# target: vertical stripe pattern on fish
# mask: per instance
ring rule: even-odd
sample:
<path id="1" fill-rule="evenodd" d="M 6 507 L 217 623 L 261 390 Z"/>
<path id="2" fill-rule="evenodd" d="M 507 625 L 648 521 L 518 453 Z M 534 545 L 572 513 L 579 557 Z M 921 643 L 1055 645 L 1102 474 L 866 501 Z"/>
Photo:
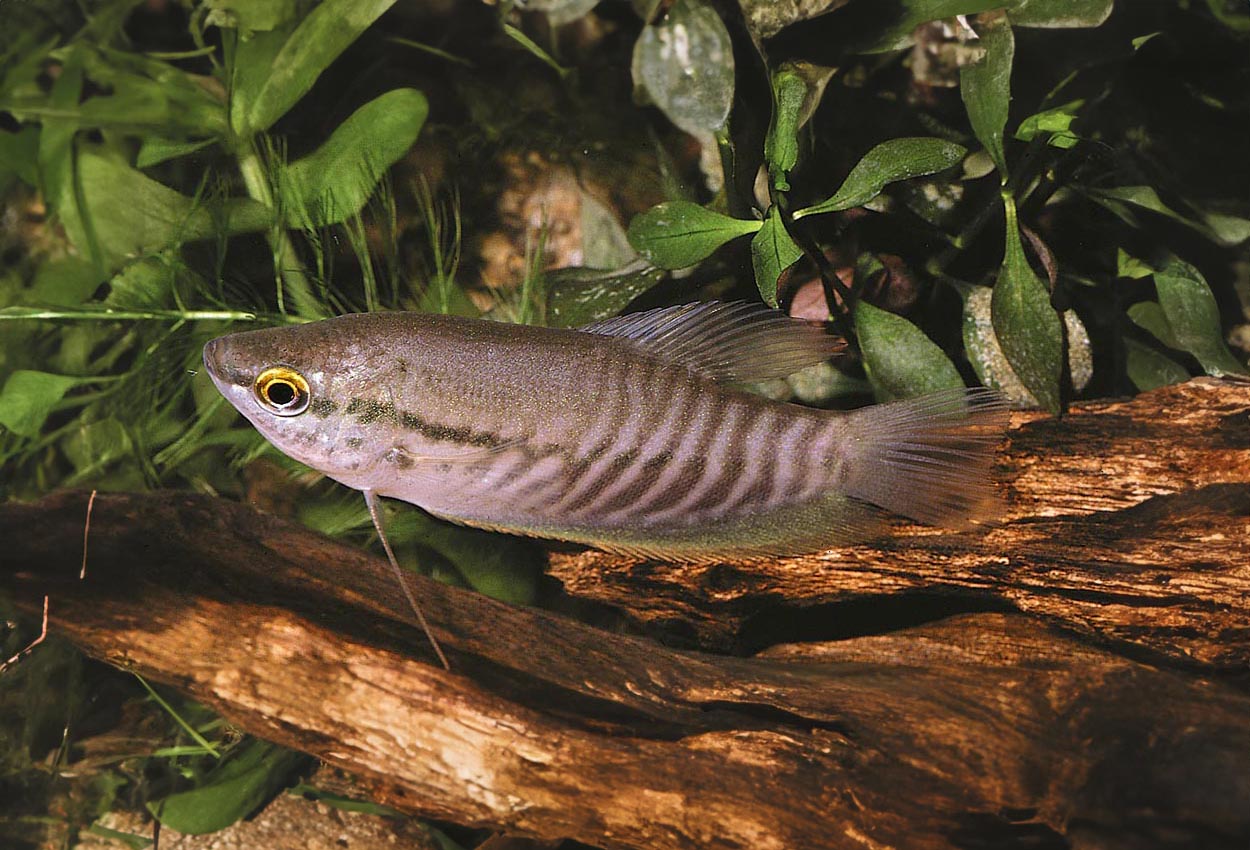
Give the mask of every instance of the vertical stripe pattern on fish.
<path id="1" fill-rule="evenodd" d="M 740 388 L 744 382 L 782 376 L 827 358 L 838 346 L 819 326 L 747 304 L 710 302 L 646 311 L 568 331 L 412 313 L 354 314 L 307 325 L 243 332 L 214 340 L 205 347 L 205 363 L 218 388 L 278 449 L 350 487 L 411 502 L 438 516 L 470 525 L 577 542 L 615 551 L 685 561 L 798 553 L 872 536 L 884 510 L 938 525 L 961 527 L 991 518 L 995 504 L 989 472 L 1006 421 L 1002 401 L 987 390 L 952 391 L 842 414 L 772 401 Z"/>

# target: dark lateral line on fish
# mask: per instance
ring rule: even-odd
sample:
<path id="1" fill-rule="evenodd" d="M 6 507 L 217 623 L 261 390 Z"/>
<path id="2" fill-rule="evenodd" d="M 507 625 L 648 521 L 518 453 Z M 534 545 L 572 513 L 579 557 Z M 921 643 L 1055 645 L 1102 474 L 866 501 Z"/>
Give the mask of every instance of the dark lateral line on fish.
<path id="1" fill-rule="evenodd" d="M 495 448 L 508 442 L 502 437 L 492 432 L 477 431 L 467 427 L 449 426 L 431 422 L 410 411 L 398 411 L 393 404 L 355 398 L 349 402 L 344 412 L 348 416 L 356 416 L 358 424 L 369 425 L 379 421 L 389 421 L 405 429 L 415 431 L 432 440 L 486 448 Z M 337 410 L 337 404 L 323 399 L 324 405 L 317 410 L 310 409 L 314 414 L 322 417 L 327 416 Z"/>

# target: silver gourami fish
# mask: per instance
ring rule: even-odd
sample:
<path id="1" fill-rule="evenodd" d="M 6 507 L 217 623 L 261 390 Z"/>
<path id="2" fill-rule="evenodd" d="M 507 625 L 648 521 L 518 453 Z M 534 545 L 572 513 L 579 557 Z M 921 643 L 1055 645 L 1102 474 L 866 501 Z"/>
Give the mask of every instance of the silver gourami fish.
<path id="1" fill-rule="evenodd" d="M 219 390 L 272 444 L 291 457 L 364 494 L 376 517 L 375 496 L 402 499 L 442 518 L 473 526 L 580 543 L 616 552 L 684 562 L 804 553 L 868 537 L 881 530 L 882 509 L 925 523 L 959 528 L 992 518 L 997 505 L 990 474 L 994 449 L 1004 433 L 1006 414 L 1001 398 L 986 390 L 948 391 L 845 413 L 813 409 L 767 399 L 738 387 L 741 383 L 783 376 L 829 357 L 839 344 L 819 326 L 745 303 L 704 302 L 632 314 L 575 329 L 552 329 L 406 312 L 348 315 L 306 325 L 241 332 L 209 341 L 203 362 Z"/>

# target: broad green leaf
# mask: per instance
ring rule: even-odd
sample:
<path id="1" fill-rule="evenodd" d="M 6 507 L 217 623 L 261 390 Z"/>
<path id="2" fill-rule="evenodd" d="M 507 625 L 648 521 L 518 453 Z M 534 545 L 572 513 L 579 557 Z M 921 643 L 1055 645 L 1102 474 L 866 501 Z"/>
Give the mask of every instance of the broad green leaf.
<path id="1" fill-rule="evenodd" d="M 49 116 L 43 120 L 39 140 L 38 164 L 41 192 L 76 247 L 100 267 L 104 267 L 104 259 L 88 222 L 84 222 L 76 180 L 74 157 L 74 142 L 77 126 L 73 119 Z M 48 103 L 52 109 L 72 114 L 80 99 L 83 85 L 83 52 L 74 50 L 65 56 L 59 75 L 53 84 Z"/>
<path id="2" fill-rule="evenodd" d="M 1079 141 L 1079 137 L 1071 131 L 1071 124 L 1076 119 L 1078 110 L 1086 103 L 1082 98 L 1066 104 L 1040 112 L 1025 119 L 1016 130 L 1015 138 L 1028 142 L 1041 133 L 1049 133 L 1048 144 L 1059 149 L 1070 149 Z"/>
<path id="3" fill-rule="evenodd" d="M 703 0 L 677 0 L 660 23 L 644 27 L 635 45 L 633 60 L 633 75 L 635 84 L 645 89 L 651 99 L 677 127 L 696 135 L 717 132 L 725 127 L 733 100 L 734 86 L 734 60 L 731 39 L 723 21 L 711 6 Z"/>
<path id="4" fill-rule="evenodd" d="M 580 268 L 567 268 L 547 272 L 547 317 L 549 325 L 557 327 L 575 327 L 618 315 L 632 300 L 653 287 L 665 278 L 665 271 L 645 266 L 637 270 L 612 272 Z"/>
<path id="5" fill-rule="evenodd" d="M 873 199 L 890 183 L 939 172 L 958 163 L 967 152 L 962 146 L 936 138 L 922 137 L 910 137 L 889 140 L 874 147 L 857 163 L 836 193 L 825 201 L 794 212 L 795 220 L 810 215 L 844 210 L 863 205 Z"/>
<path id="6" fill-rule="evenodd" d="M 37 126 L 27 125 L 14 132 L 0 131 L 0 192 L 12 178 L 16 178 L 33 187 L 37 185 L 38 174 L 39 130 Z"/>
<path id="7" fill-rule="evenodd" d="M 37 270 L 30 292 L 29 301 L 54 306 L 72 306 L 81 304 L 89 299 L 107 278 L 96 265 L 80 257 L 70 255 L 43 262 Z"/>
<path id="8" fill-rule="evenodd" d="M 343 222 L 360 211 L 387 169 L 411 148 L 428 114 L 428 105 L 424 95 L 414 89 L 397 89 L 379 96 L 358 109 L 334 130 L 329 139 L 314 152 L 287 167 L 283 173 L 284 211 L 289 225 L 297 227 L 318 227 Z"/>
<path id="9" fill-rule="evenodd" d="M 854 307 L 854 323 L 867 374 L 877 400 L 881 402 L 917 396 L 943 389 L 964 387 L 964 383 L 956 368 L 943 351 L 912 323 L 904 318 L 861 301 Z"/>
<path id="10" fill-rule="evenodd" d="M 1202 219 L 1220 244 L 1229 246 L 1238 245 L 1250 238 L 1250 219 L 1238 216 L 1213 212 L 1202 213 Z"/>
<path id="11" fill-rule="evenodd" d="M 1018 0 L 1007 5 L 1012 25 L 1045 28 L 1084 28 L 1101 26 L 1112 12 L 1114 0 Z"/>
<path id="12" fill-rule="evenodd" d="M 985 55 L 977 62 L 960 69 L 960 83 L 961 95 L 975 134 L 993 160 L 1003 182 L 1007 180 L 1008 173 L 1003 142 L 1004 130 L 1008 116 L 1010 99 L 1010 82 L 1014 52 L 1014 35 L 1006 18 L 1000 16 L 989 23 L 981 34 L 981 43 L 985 49 Z"/>
<path id="13" fill-rule="evenodd" d="M 1154 336 L 1167 347 L 1179 350 L 1184 350 L 1176 337 L 1160 304 L 1154 301 L 1143 301 L 1131 305 L 1127 311 L 1130 318 L 1134 323 Z"/>
<path id="14" fill-rule="evenodd" d="M 888 25 L 855 43 L 857 52 L 876 53 L 902 49 L 912 45 L 916 28 L 927 22 L 999 8 L 1006 9 L 1013 24 L 1029 27 L 1045 27 L 1058 28 L 1098 26 L 1108 16 L 1114 0 L 893 0 L 887 8 L 893 11 Z"/>
<path id="15" fill-rule="evenodd" d="M 209 10 L 204 22 L 205 26 L 239 29 L 246 34 L 258 31 L 272 30 L 293 20 L 298 13 L 299 5 L 297 0 L 204 0 L 203 6 Z"/>
<path id="16" fill-rule="evenodd" d="M 1027 261 L 1020 238 L 1014 201 L 1009 194 L 1003 194 L 1003 200 L 1006 212 L 1006 231 L 1004 260 L 993 291 L 991 307 L 993 329 L 1006 359 L 1019 379 L 1044 408 L 1057 413 L 1060 408 L 1059 384 L 1062 367 L 1062 330 L 1059 316 L 1051 305 L 1048 291 L 1044 283 L 1033 272 Z"/>
<path id="17" fill-rule="evenodd" d="M 198 835 L 219 831 L 249 815 L 287 786 L 296 772 L 309 763 L 309 757 L 260 740 L 252 740 L 239 746 L 240 752 L 231 754 L 209 773 L 202 784 L 198 787 L 147 803 L 147 808 L 164 826 L 184 834 Z"/>
<path id="18" fill-rule="evenodd" d="M 772 78 L 773 112 L 770 127 L 766 137 L 764 155 L 776 189 L 780 191 L 788 191 L 790 187 L 787 181 L 789 171 L 795 167 L 798 157 L 798 134 L 802 109 L 807 93 L 807 84 L 799 74 L 788 68 L 775 73 Z"/>
<path id="19" fill-rule="evenodd" d="M 887 8 L 892 12 L 890 20 L 880 29 L 855 42 L 856 52 L 877 53 L 902 49 L 911 45 L 914 40 L 913 35 L 918 27 L 930 21 L 952 18 L 957 15 L 973 14 L 1008 5 L 1007 0 L 893 0 Z"/>
<path id="20" fill-rule="evenodd" d="M 1087 195 L 1133 227 L 1141 227 L 1130 207 L 1138 207 L 1164 216 L 1201 234 L 1209 239 L 1226 246 L 1236 245 L 1250 237 L 1250 222 L 1243 218 L 1215 213 L 1202 214 L 1200 220 L 1184 215 L 1163 202 L 1154 188 L 1147 185 L 1108 188 L 1084 189 Z"/>
<path id="21" fill-rule="evenodd" d="M 764 301 L 772 307 L 777 307 L 777 285 L 779 276 L 802 256 L 802 252 L 786 230 L 775 205 L 770 208 L 763 224 L 752 240 L 751 247 L 752 263 L 757 286 Z"/>
<path id="22" fill-rule="evenodd" d="M 1161 387 L 1186 381 L 1191 377 L 1186 369 L 1161 353 L 1132 339 L 1126 339 L 1126 369 L 1128 376 L 1138 390 L 1143 392 Z"/>
<path id="23" fill-rule="evenodd" d="M 758 231 L 762 225 L 759 221 L 737 219 L 708 210 L 694 203 L 683 201 L 670 201 L 658 205 L 634 218 L 628 229 L 629 243 L 646 259 L 660 268 L 677 269 L 692 266 L 709 256 L 720 246 L 737 237 Z"/>
<path id="24" fill-rule="evenodd" d="M 166 161 L 193 153 L 214 143 L 214 139 L 188 140 L 172 139 L 155 135 L 146 135 L 142 142 L 136 158 L 136 166 L 141 169 L 148 168 Z"/>
<path id="25" fill-rule="evenodd" d="M 582 265 L 588 269 L 620 270 L 637 260 L 637 254 L 629 243 L 628 237 L 615 212 L 589 192 L 580 188 L 580 221 L 582 240 Z"/>
<path id="26" fill-rule="evenodd" d="M 1140 279 L 1154 275 L 1154 270 L 1147 263 L 1125 252 L 1123 248 L 1117 248 L 1117 276 L 1132 279 Z"/>
<path id="27" fill-rule="evenodd" d="M 0 108 L 10 111 L 20 120 L 41 122 L 53 119 L 77 130 L 96 128 L 136 134 L 154 133 L 174 137 L 214 137 L 223 135 L 226 129 L 224 102 L 210 94 L 210 86 L 165 62 L 134 53 L 91 46 L 79 42 L 51 53 L 54 58 L 79 65 L 92 84 L 88 96 L 70 103 L 58 97 L 46 98 L 39 90 L 0 99 Z"/>
<path id="28" fill-rule="evenodd" d="M 34 437 L 39 434 L 48 416 L 69 390 L 85 381 L 81 378 L 30 370 L 17 370 L 9 376 L 0 392 L 0 425 L 18 435 L 25 437 Z"/>
<path id="29" fill-rule="evenodd" d="M 286 25 L 237 42 L 233 56 L 230 122 L 237 135 L 244 138 L 267 129 L 291 108 L 313 85 L 324 70 L 396 1 L 394 0 L 324 0 L 296 25 Z"/>
<path id="30" fill-rule="evenodd" d="M 1177 347 L 1194 355 L 1209 375 L 1218 376 L 1226 374 L 1250 374 L 1250 370 L 1232 355 L 1224 342 L 1217 304 L 1203 276 L 1190 264 L 1174 258 L 1162 272 L 1156 272 L 1154 277 L 1160 305 L 1174 336 Z"/>
<path id="31" fill-rule="evenodd" d="M 542 574 L 542 551 L 531 541 L 513 537 L 503 537 L 489 532 L 446 523 L 420 511 L 394 511 L 387 519 L 387 534 L 402 563 L 410 554 L 420 567 L 428 567 L 429 551 L 434 552 L 454 568 L 457 579 L 483 594 L 514 604 L 529 605 L 535 601 Z"/>
<path id="32" fill-rule="evenodd" d="M 216 205 L 198 202 L 148 177 L 110 153 L 85 147 L 78 157 L 77 190 L 60 201 L 66 208 L 80 198 L 82 215 L 76 219 L 66 216 L 63 223 L 71 242 L 78 246 L 97 244 L 107 266 L 114 267 L 126 258 L 151 253 L 176 242 L 216 237 L 220 233 L 236 233 L 263 230 L 269 226 L 271 215 L 261 204 L 245 199 L 231 199 Z"/>

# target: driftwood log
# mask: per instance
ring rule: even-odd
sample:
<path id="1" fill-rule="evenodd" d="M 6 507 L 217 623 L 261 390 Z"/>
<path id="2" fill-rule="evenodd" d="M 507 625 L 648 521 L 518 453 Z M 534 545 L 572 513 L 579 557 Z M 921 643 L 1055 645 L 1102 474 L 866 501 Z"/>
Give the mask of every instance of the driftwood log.
<path id="1" fill-rule="evenodd" d="M 1011 508 L 1007 522 L 984 533 L 955 534 L 905 527 L 881 544 L 747 566 L 674 567 L 591 553 L 552 555 L 552 572 L 573 595 L 615 606 L 645 635 L 616 634 L 542 611 L 517 608 L 420 579 L 416 586 L 454 668 L 440 669 L 380 559 L 243 506 L 190 494 L 99 495 L 93 509 L 87 577 L 79 581 L 86 494 L 61 492 L 35 504 L 0 504 L 0 585 L 34 613 L 50 595 L 51 627 L 93 656 L 183 689 L 248 731 L 319 756 L 364 778 L 382 802 L 427 816 L 543 839 L 571 838 L 608 848 L 1246 847 L 1250 833 L 1250 384 L 1200 380 L 1122 402 L 1084 404 L 1062 421 L 1018 413 L 998 467 Z"/>

